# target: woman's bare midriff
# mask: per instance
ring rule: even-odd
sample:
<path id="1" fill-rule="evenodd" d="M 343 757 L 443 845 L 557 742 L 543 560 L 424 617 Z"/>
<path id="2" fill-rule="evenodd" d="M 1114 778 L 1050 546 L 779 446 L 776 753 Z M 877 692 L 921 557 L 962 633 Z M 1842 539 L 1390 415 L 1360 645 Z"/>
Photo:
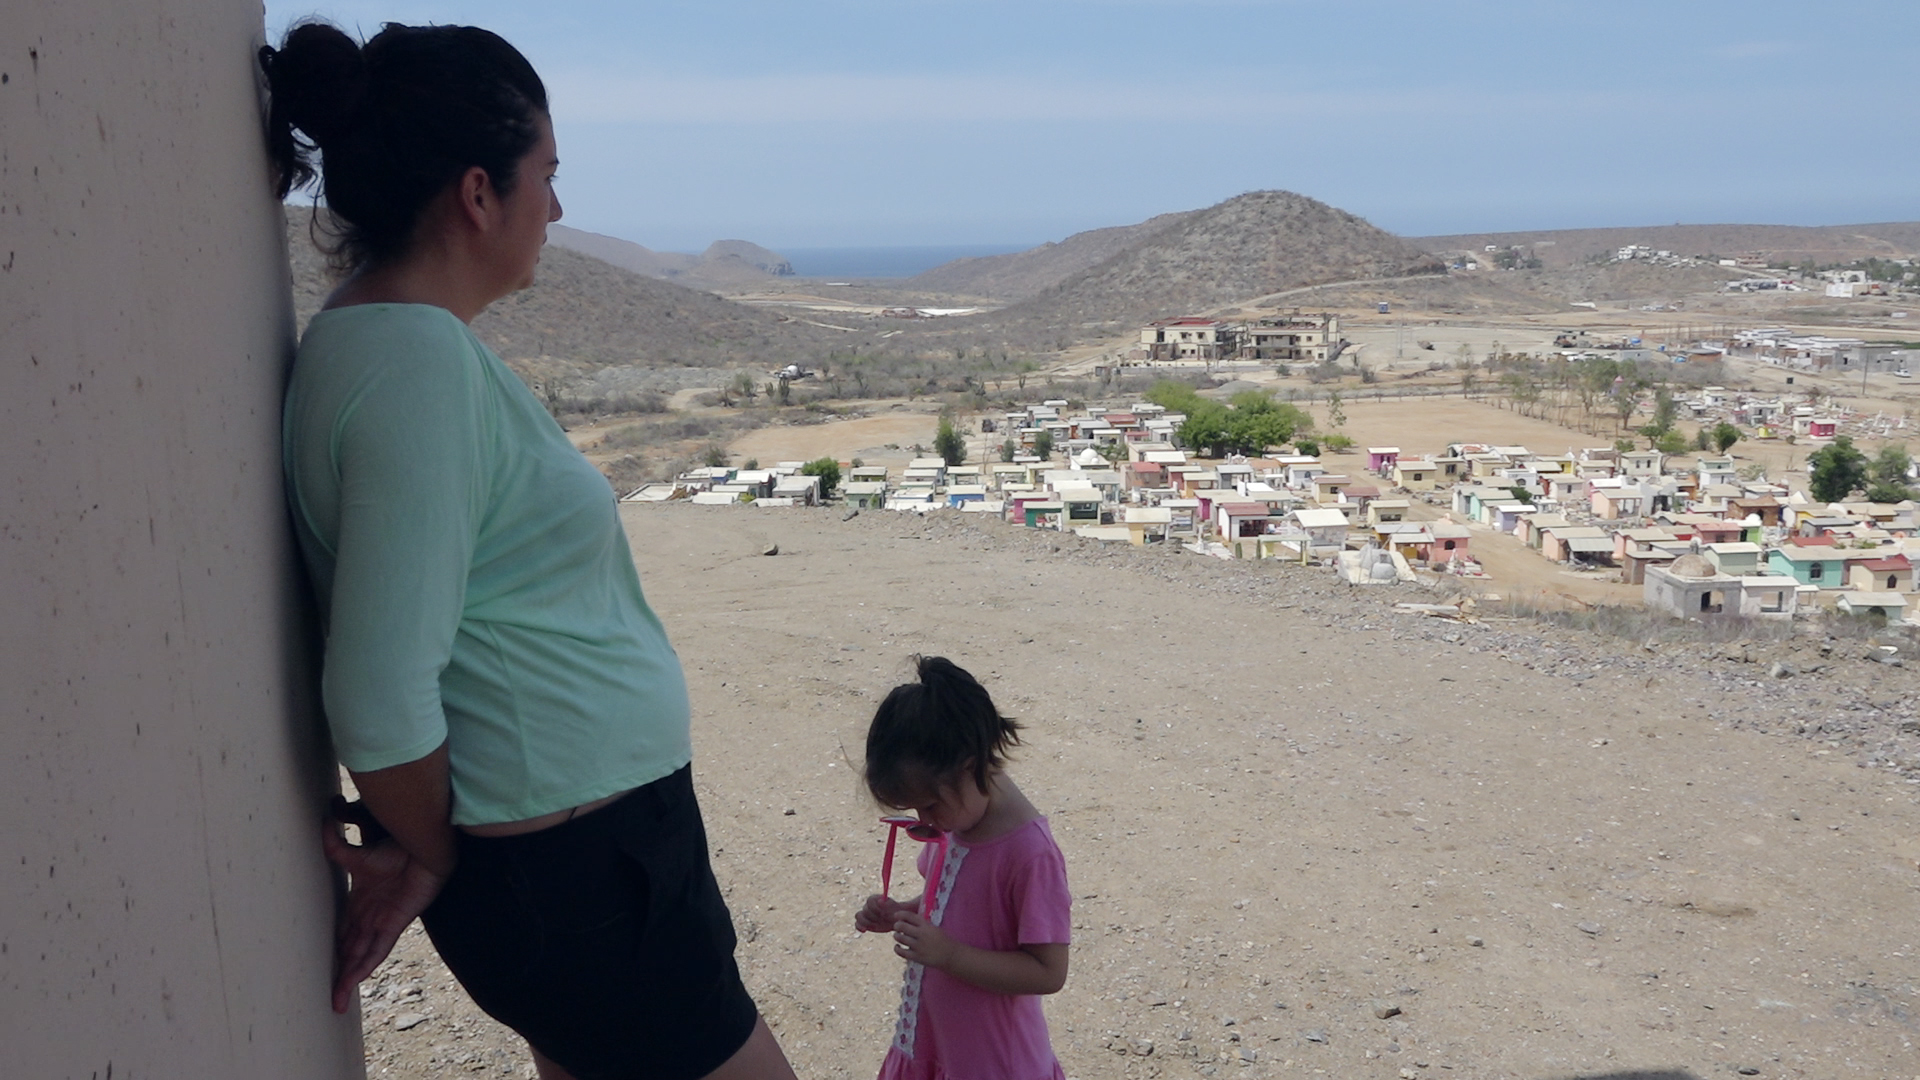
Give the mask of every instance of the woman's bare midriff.
<path id="1" fill-rule="evenodd" d="M 571 808 L 519 821 L 459 826 L 462 831 L 474 836 L 486 838 L 495 838 L 521 835 L 541 831 L 574 819 L 615 802 L 629 792 L 623 791 Z"/>

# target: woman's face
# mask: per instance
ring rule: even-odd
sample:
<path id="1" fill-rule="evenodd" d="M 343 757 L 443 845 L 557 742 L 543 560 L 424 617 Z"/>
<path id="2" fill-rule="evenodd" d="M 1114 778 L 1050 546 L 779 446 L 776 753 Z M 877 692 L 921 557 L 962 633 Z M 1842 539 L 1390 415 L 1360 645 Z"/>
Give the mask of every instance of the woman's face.
<path id="1" fill-rule="evenodd" d="M 550 121 L 546 116 L 538 117 L 539 135 L 531 149 L 519 160 L 513 192 L 502 199 L 506 227 L 503 231 L 504 258 L 510 260 L 514 274 L 511 290 L 524 289 L 532 284 L 541 249 L 545 242 L 547 225 L 562 218 L 562 209 L 553 186 L 558 167 L 557 148 Z"/>

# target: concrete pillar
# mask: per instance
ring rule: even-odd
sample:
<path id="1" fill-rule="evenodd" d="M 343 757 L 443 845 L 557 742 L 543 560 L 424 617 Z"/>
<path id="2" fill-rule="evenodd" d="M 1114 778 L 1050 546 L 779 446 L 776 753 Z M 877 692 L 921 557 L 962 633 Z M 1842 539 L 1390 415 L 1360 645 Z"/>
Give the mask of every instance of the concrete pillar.
<path id="1" fill-rule="evenodd" d="M 0 867 L 0 1076 L 25 1080 L 168 1078 L 338 1078 L 362 1075 L 357 1021 L 327 1011 L 333 882 L 317 852 L 319 817 L 330 776 L 280 486 L 277 415 L 292 326 L 279 210 L 268 191 L 252 56 L 263 30 L 258 0 L 0 0 Z"/>

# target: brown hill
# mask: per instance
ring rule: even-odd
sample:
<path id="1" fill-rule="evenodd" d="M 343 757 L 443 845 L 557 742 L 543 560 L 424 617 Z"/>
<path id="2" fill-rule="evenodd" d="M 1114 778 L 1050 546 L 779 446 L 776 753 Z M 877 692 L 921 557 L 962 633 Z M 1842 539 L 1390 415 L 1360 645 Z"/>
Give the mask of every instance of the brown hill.
<path id="1" fill-rule="evenodd" d="M 785 257 L 762 246 L 747 241 L 734 239 L 716 241 L 708 247 L 701 257 L 701 262 L 705 264 L 716 264 L 737 262 L 763 275 L 781 277 L 794 275 L 793 265 Z"/>
<path id="2" fill-rule="evenodd" d="M 1154 319 L 1203 312 L 1229 304 L 1253 301 L 1274 293 L 1326 283 L 1445 273 L 1443 264 L 1427 252 L 1344 211 L 1292 192 L 1265 191 L 1245 194 L 1187 216 L 1014 306 L 983 318 L 1010 330 L 1040 328 L 1068 337 L 1115 333 Z"/>
<path id="3" fill-rule="evenodd" d="M 1160 215 L 1134 225 L 1110 227 L 1076 233 L 1059 242 L 1009 254 L 956 259 L 902 282 L 904 288 L 1009 301 L 1026 299 L 1076 273 L 1089 268 L 1171 226 L 1189 218 L 1199 211 L 1184 211 Z"/>
<path id="4" fill-rule="evenodd" d="M 588 255 L 630 272 L 663 279 L 683 274 L 697 262 L 696 256 L 679 252 L 658 252 L 634 242 L 555 223 L 548 226 L 548 243 Z"/>
<path id="5" fill-rule="evenodd" d="M 700 256 L 677 252 L 660 252 L 623 239 L 577 229 L 556 223 L 548 227 L 548 244 L 577 251 L 631 272 L 700 289 L 736 289 L 760 285 L 775 277 L 792 276 L 794 270 L 787 258 L 759 245 L 743 240 L 714 241 Z"/>
<path id="6" fill-rule="evenodd" d="M 1810 260 L 1821 264 L 1842 263 L 1868 257 L 1901 258 L 1920 256 L 1920 222 L 1811 227 L 1743 224 L 1650 226 L 1448 235 L 1417 238 L 1412 241 L 1433 252 L 1480 252 L 1488 245 L 1530 247 L 1547 268 L 1572 266 L 1634 244 L 1672 251 L 1678 255 L 1731 257 L 1758 255 L 1777 265 L 1799 265 Z"/>
<path id="7" fill-rule="evenodd" d="M 544 252 L 535 286 L 496 302 L 472 324 L 477 335 L 505 359 L 550 356 L 588 365 L 727 367 L 739 364 L 773 366 L 805 361 L 826 345 L 845 345 L 842 336 L 690 288 L 644 276 L 550 243 Z M 302 328 L 334 286 L 323 256 L 310 239 L 307 210 L 288 207 L 289 245 L 297 314 Z"/>

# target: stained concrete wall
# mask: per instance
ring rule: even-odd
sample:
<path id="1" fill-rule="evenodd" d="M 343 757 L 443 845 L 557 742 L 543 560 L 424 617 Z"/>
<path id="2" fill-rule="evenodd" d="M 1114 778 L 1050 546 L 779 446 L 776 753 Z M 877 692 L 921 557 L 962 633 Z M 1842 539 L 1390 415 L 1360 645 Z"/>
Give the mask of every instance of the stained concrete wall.
<path id="1" fill-rule="evenodd" d="M 263 29 L 258 0 L 0 0 L 0 645 L 0 1075 L 13 1080 L 164 1078 L 337 1078 L 362 1075 L 356 1021 L 327 1011 L 332 881 L 317 853 L 319 813 L 328 778 L 279 483 L 277 415 L 292 327 L 279 210 L 267 191 L 252 56 Z"/>

